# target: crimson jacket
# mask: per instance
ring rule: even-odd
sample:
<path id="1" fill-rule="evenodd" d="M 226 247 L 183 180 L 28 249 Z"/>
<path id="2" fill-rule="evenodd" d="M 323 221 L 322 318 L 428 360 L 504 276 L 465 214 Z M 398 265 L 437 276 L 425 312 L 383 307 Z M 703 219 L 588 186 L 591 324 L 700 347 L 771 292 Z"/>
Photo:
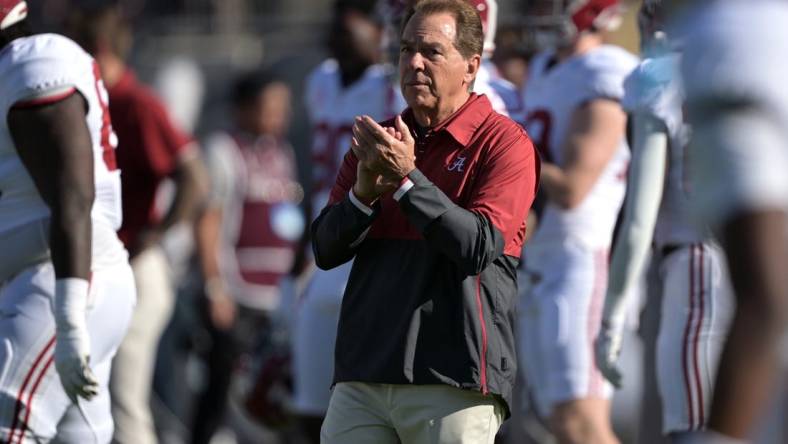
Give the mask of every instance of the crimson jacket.
<path id="1" fill-rule="evenodd" d="M 343 300 L 336 343 L 334 381 L 400 384 L 443 384 L 499 395 L 510 405 L 516 370 L 514 328 L 517 290 L 516 273 L 526 228 L 526 217 L 537 187 L 539 161 L 532 143 L 521 127 L 510 119 L 493 111 L 487 97 L 472 94 L 468 101 L 447 120 L 416 139 L 416 169 L 408 176 L 414 185 L 396 202 L 391 193 L 380 197 L 369 216 L 350 200 L 349 193 L 355 183 L 357 159 L 351 150 L 346 154 L 328 203 L 312 225 L 313 247 L 318 267 L 328 270 L 355 258 Z M 403 119 L 412 130 L 416 124 L 410 108 L 403 113 Z M 391 120 L 382 125 L 394 127 Z"/>

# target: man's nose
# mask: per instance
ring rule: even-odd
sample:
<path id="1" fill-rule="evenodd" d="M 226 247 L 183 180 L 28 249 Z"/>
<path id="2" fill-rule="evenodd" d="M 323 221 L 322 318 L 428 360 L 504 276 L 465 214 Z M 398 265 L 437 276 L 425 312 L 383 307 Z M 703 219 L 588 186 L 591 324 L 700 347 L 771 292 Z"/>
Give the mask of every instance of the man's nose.
<path id="1" fill-rule="evenodd" d="M 424 70 L 424 58 L 420 52 L 415 52 L 411 57 L 408 64 L 409 67 L 414 70 Z"/>

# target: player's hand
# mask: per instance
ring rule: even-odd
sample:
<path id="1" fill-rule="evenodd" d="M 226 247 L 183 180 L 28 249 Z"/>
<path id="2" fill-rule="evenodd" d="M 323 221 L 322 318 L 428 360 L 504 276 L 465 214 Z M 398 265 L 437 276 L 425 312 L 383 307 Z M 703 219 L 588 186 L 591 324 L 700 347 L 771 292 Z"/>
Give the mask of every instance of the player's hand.
<path id="1" fill-rule="evenodd" d="M 91 344 L 87 326 L 87 309 L 90 285 L 86 279 L 74 277 L 58 278 L 55 283 L 54 299 L 51 307 L 55 322 L 55 343 L 54 363 L 62 385 L 68 397 L 76 404 L 78 396 L 89 400 L 98 394 L 99 386 L 98 381 L 89 367 Z"/>
<path id="2" fill-rule="evenodd" d="M 621 388 L 622 379 L 622 375 L 618 365 L 618 360 L 620 355 L 623 342 L 623 322 L 619 323 L 613 322 L 603 321 L 597 338 L 594 344 L 596 364 L 601 373 L 611 384 L 617 388 Z"/>
<path id="3" fill-rule="evenodd" d="M 56 333 L 56 341 L 54 357 L 54 363 L 62 385 L 66 393 L 73 403 L 77 403 L 77 396 L 89 400 L 98 395 L 99 383 L 89 366 L 90 339 L 86 329 L 59 329 Z"/>

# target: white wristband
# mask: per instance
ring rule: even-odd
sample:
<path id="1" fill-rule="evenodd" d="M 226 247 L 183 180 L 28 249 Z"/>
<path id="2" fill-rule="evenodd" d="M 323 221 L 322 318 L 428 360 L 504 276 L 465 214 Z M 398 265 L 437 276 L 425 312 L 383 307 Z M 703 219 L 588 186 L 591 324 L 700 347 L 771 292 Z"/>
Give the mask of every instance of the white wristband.
<path id="1" fill-rule="evenodd" d="M 55 294 L 52 309 L 58 331 L 79 330 L 86 329 L 86 314 L 89 286 L 89 281 L 79 278 L 62 278 L 55 281 Z"/>

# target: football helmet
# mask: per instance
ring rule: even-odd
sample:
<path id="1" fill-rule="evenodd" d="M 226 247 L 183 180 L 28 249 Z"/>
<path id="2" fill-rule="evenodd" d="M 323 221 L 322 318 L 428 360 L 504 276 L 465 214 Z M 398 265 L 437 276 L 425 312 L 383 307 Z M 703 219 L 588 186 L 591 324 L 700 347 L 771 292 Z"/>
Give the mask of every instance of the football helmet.
<path id="1" fill-rule="evenodd" d="M 607 31 L 616 29 L 620 25 L 623 6 L 619 0 L 528 0 L 525 6 L 526 10 L 524 25 L 527 31 L 536 41 L 537 46 L 543 47 L 550 46 L 564 46 L 569 44 L 581 33 L 592 31 Z"/>
<path id="2" fill-rule="evenodd" d="M 27 17 L 28 8 L 26 2 L 22 0 L 0 0 L 0 30 L 3 30 L 21 21 Z"/>
<path id="3" fill-rule="evenodd" d="M 497 17 L 498 5 L 496 0 L 468 0 L 471 4 L 478 12 L 483 26 L 484 40 L 483 49 L 485 57 L 491 56 L 495 48 L 495 38 L 497 27 Z"/>

